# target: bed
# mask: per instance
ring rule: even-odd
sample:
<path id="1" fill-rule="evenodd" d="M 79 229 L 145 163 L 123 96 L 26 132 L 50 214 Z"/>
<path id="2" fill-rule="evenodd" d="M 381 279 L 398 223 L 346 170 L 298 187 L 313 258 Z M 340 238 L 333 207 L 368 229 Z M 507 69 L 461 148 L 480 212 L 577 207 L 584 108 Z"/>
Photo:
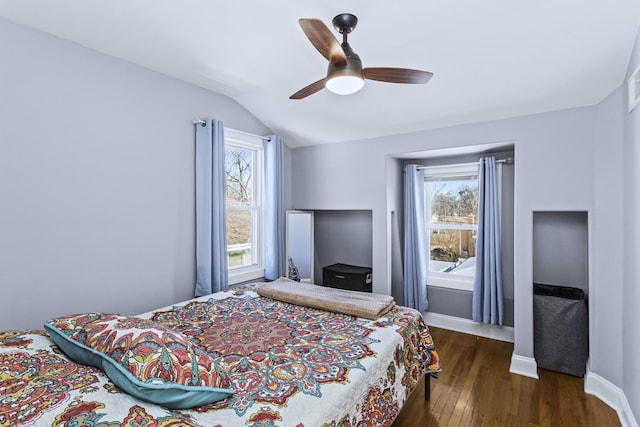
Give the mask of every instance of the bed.
<path id="1" fill-rule="evenodd" d="M 428 378 L 440 371 L 440 362 L 428 329 L 420 313 L 410 308 L 395 306 L 376 320 L 285 302 L 262 296 L 257 291 L 262 284 L 255 283 L 187 301 L 134 317 L 141 322 L 156 325 L 187 339 L 201 355 L 210 357 L 230 393 L 213 402 L 193 407 L 169 407 L 139 399 L 115 385 L 107 371 L 75 362 L 52 339 L 61 340 L 49 324 L 46 331 L 0 331 L 0 426 L 26 425 L 85 426 L 103 427 L 116 425 L 139 426 L 262 426 L 390 426 L 409 395 L 424 375 Z M 191 376 L 198 376 L 193 358 Z"/>

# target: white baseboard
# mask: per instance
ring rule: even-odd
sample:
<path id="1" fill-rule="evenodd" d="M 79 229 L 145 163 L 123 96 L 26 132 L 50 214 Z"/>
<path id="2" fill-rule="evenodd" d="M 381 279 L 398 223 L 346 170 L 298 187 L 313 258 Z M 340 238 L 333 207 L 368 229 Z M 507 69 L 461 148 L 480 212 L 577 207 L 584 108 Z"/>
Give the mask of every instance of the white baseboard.
<path id="1" fill-rule="evenodd" d="M 537 364 L 534 358 L 522 356 L 512 353 L 511 363 L 509 371 L 514 374 L 516 374 L 532 378 L 538 379 Z"/>
<path id="2" fill-rule="evenodd" d="M 440 314 L 427 311 L 423 313 L 424 318 L 427 325 L 469 334 L 507 342 L 514 342 L 514 327 L 509 327 L 484 324 L 467 319 Z"/>
<path id="3" fill-rule="evenodd" d="M 616 411 L 622 427 L 638 427 L 638 424 L 634 416 L 629 404 L 623 391 L 619 388 L 602 377 L 592 372 L 587 372 L 584 383 L 585 393 L 591 394 L 601 400 Z"/>

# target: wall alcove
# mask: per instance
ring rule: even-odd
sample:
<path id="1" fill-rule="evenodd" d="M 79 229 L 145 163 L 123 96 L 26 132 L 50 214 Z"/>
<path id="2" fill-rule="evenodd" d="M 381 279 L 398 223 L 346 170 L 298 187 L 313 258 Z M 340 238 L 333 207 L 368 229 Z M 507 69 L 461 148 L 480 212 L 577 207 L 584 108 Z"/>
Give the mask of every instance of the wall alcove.
<path id="1" fill-rule="evenodd" d="M 323 272 L 323 267 L 339 263 L 364 267 L 372 267 L 373 248 L 372 210 L 293 210 L 287 212 L 287 228 L 286 237 L 287 257 L 291 256 L 298 268 L 303 281 L 322 284 Z"/>
<path id="2" fill-rule="evenodd" d="M 588 213 L 584 211 L 533 211 L 532 263 L 533 277 L 534 357 L 539 368 L 548 369 L 577 376 L 584 376 L 589 350 L 589 327 L 587 301 L 589 284 L 588 221 Z"/>
<path id="3" fill-rule="evenodd" d="M 534 211 L 533 216 L 533 282 L 551 285 L 577 287 L 588 293 L 588 217 L 586 211 Z"/>
<path id="4" fill-rule="evenodd" d="M 427 295 L 429 307 L 425 315 L 433 325 L 449 328 L 510 341 L 513 341 L 513 331 L 515 314 L 514 283 L 514 270 L 515 178 L 515 148 L 512 141 L 506 142 L 465 147 L 458 150 L 431 150 L 413 154 L 408 158 L 399 158 L 402 169 L 408 164 L 417 164 L 428 166 L 454 165 L 478 162 L 481 157 L 492 155 L 499 159 L 511 158 L 514 162 L 500 165 L 501 182 L 500 186 L 501 196 L 501 209 L 500 218 L 501 222 L 502 270 L 504 306 L 504 322 L 505 330 L 496 327 L 472 322 L 472 289 L 457 289 L 427 282 Z M 402 300 L 402 277 L 403 208 L 401 200 L 397 205 L 399 209 L 391 216 L 393 229 L 399 235 L 393 241 L 394 249 L 392 262 L 394 266 L 395 292 L 397 300 Z M 402 182 L 397 181 L 398 193 L 403 194 Z"/>
<path id="5" fill-rule="evenodd" d="M 314 235 L 315 249 L 314 272 L 316 283 L 321 284 L 323 267 L 338 263 L 367 267 L 372 267 L 373 253 L 373 239 L 372 210 L 315 210 L 314 215 Z"/>

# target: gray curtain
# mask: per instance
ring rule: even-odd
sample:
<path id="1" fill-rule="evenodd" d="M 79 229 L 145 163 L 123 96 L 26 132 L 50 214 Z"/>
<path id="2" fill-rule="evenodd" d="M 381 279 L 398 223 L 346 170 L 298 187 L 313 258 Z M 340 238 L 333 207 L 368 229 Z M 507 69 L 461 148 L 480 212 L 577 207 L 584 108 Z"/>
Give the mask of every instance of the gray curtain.
<path id="1" fill-rule="evenodd" d="M 284 173 L 283 142 L 281 137 L 273 135 L 264 140 L 265 188 L 264 214 L 265 250 L 265 279 L 274 280 L 285 275 L 285 221 L 284 198 Z"/>
<path id="2" fill-rule="evenodd" d="M 480 158 L 478 181 L 479 190 L 478 229 L 476 245 L 476 270 L 474 279 L 472 303 L 472 317 L 474 321 L 490 324 L 503 324 L 503 292 L 501 258 L 499 196 L 497 183 L 496 162 L 495 157 Z"/>
<path id="3" fill-rule="evenodd" d="M 424 171 L 417 165 L 406 165 L 405 175 L 404 230 L 404 305 L 424 312 L 428 307 L 426 288 L 428 255 L 426 250 L 425 217 L 424 182 Z"/>
<path id="4" fill-rule="evenodd" d="M 195 297 L 201 296 L 228 289 L 228 272 L 227 249 L 225 203 L 226 190 L 225 183 L 225 158 L 224 129 L 223 122 L 219 120 L 206 118 L 204 125 L 196 124 L 196 255 L 196 278 Z"/>

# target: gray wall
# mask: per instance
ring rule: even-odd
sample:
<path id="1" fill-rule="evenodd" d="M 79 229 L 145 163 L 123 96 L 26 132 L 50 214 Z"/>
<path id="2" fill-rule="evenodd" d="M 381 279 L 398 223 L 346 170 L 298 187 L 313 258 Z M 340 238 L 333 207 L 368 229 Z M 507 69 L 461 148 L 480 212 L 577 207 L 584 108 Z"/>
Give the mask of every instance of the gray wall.
<path id="1" fill-rule="evenodd" d="M 397 275 L 391 269 L 397 239 L 393 236 L 397 229 L 394 216 L 398 211 L 401 197 L 397 191 L 401 169 L 393 158 L 410 157 L 413 153 L 505 141 L 512 142 L 515 150 L 514 227 L 514 355 L 533 360 L 533 272 L 532 261 L 533 211 L 585 211 L 600 221 L 590 221 L 590 245 L 622 234 L 622 221 L 607 221 L 612 208 L 619 210 L 622 205 L 620 159 L 623 137 L 620 126 L 616 126 L 621 114 L 618 93 L 597 106 L 573 109 L 496 121 L 478 123 L 357 141 L 292 149 L 292 199 L 294 203 L 309 209 L 368 209 L 372 210 L 374 292 L 389 293 L 398 288 Z M 613 272 L 613 280 L 606 279 L 612 274 L 611 254 L 600 247 L 590 251 L 591 322 L 598 325 L 590 328 L 591 370 L 621 387 L 622 342 L 608 331 L 620 330 L 621 279 Z"/>
<path id="2" fill-rule="evenodd" d="M 640 420 L 640 367 L 637 361 L 640 350 L 640 311 L 638 307 L 640 303 L 640 240 L 640 227 L 638 223 L 638 212 L 640 212 L 640 149 L 640 106 L 635 108 L 629 115 L 626 111 L 625 98 L 622 103 L 624 110 L 623 115 L 625 135 L 624 142 L 624 231 L 624 260 L 623 319 L 622 323 L 623 369 L 624 374 L 623 387 L 626 396 L 636 420 Z M 637 36 L 627 75 L 633 72 L 640 63 L 640 36 Z M 620 220 L 619 215 L 612 220 Z"/>
<path id="3" fill-rule="evenodd" d="M 194 219 L 194 126 L 190 123 L 193 116 L 210 116 L 222 119 L 226 126 L 259 134 L 271 132 L 244 109 L 230 99 L 57 38 L 0 20 L 0 208 L 0 328 L 40 328 L 43 321 L 54 316 L 89 310 L 135 314 L 193 297 L 195 276 Z"/>
<path id="4" fill-rule="evenodd" d="M 624 92 L 621 88 L 611 94 L 596 107 L 594 130 L 596 144 L 593 167 L 594 171 L 594 205 L 593 210 L 588 211 L 589 267 L 590 274 L 589 293 L 590 366 L 592 370 L 621 388 L 623 381 L 622 356 L 622 334 L 623 262 L 627 257 L 623 250 L 623 241 L 626 230 L 623 224 L 623 205 L 625 183 L 623 179 L 623 150 L 624 135 L 622 121 Z M 596 348 L 609 348 L 613 351 L 608 355 Z M 620 257 L 612 256 L 612 253 L 621 253 Z"/>
<path id="5" fill-rule="evenodd" d="M 404 220 L 403 222 L 404 202 L 403 191 L 397 190 L 403 188 L 404 176 L 403 172 L 404 164 L 403 160 L 390 155 L 385 155 L 386 173 L 386 204 L 387 238 L 389 239 L 386 263 L 388 267 L 386 279 L 390 284 L 389 289 L 396 302 L 400 304 L 405 304 L 404 299 L 403 253 L 404 241 Z"/>

